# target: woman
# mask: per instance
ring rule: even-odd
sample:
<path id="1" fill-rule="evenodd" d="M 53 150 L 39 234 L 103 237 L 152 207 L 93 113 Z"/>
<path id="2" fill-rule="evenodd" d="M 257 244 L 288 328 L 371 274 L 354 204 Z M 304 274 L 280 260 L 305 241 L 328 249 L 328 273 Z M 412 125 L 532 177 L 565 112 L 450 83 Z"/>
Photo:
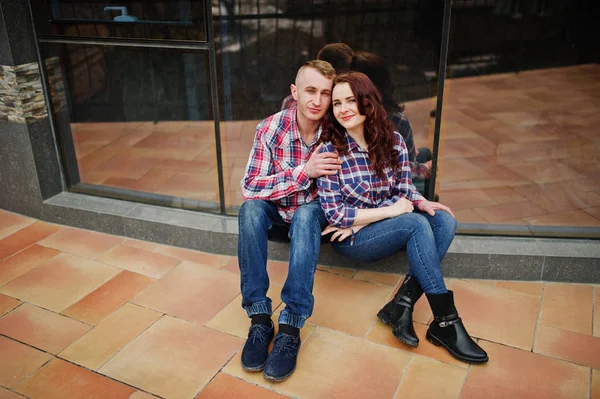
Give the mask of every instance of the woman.
<path id="1" fill-rule="evenodd" d="M 392 255 L 406 247 L 410 267 L 407 276 L 391 302 L 385 305 L 377 315 L 384 322 L 391 325 L 395 336 L 405 344 L 416 347 L 419 341 L 412 326 L 412 313 L 414 304 L 424 292 L 433 311 L 434 319 L 427 332 L 426 338 L 437 346 L 444 346 L 455 358 L 472 363 L 486 363 L 489 357 L 470 337 L 456 311 L 452 292 L 447 290 L 441 272 L 440 263 L 454 237 L 456 222 L 450 209 L 442 204 L 424 199 L 413 186 L 406 146 L 400 134 L 393 131 L 378 91 L 366 75 L 357 72 L 338 75 L 334 82 L 329 119 L 330 125 L 323 137 L 324 145 L 322 151 L 337 151 L 343 166 L 338 174 L 320 177 L 317 182 L 320 201 L 330 224 L 322 234 L 332 233 L 331 239 L 334 249 L 344 256 L 357 261 L 375 261 Z"/>

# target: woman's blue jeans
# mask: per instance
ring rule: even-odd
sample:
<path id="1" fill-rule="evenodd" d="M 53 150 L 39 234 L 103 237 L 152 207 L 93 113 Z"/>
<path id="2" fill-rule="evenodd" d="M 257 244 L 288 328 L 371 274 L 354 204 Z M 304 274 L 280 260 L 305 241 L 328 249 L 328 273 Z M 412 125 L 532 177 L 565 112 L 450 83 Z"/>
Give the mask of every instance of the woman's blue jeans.
<path id="1" fill-rule="evenodd" d="M 266 267 L 269 230 L 275 225 L 289 229 L 290 247 L 290 257 L 288 274 L 280 296 L 286 307 L 280 312 L 279 323 L 291 325 L 300 329 L 312 314 L 314 305 L 313 289 L 316 266 L 319 257 L 321 241 L 321 231 L 328 223 L 318 200 L 301 206 L 295 211 L 291 224 L 285 223 L 277 211 L 277 207 L 273 202 L 260 200 L 248 200 L 242 205 L 239 215 L 238 259 L 241 275 L 242 306 L 250 317 L 255 314 L 272 314 L 272 301 L 267 296 L 269 281 Z"/>
<path id="2" fill-rule="evenodd" d="M 409 270 L 408 275 L 415 277 L 426 294 L 438 294 L 447 292 L 441 271 L 440 263 L 454 238 L 457 222 L 448 212 L 436 210 L 434 217 L 422 212 L 414 212 L 387 219 L 371 224 L 357 232 L 353 242 L 350 237 L 340 242 L 335 241 L 332 245 L 337 252 L 350 259 L 360 262 L 368 262 L 380 260 L 390 256 L 406 248 L 409 264 Z"/>

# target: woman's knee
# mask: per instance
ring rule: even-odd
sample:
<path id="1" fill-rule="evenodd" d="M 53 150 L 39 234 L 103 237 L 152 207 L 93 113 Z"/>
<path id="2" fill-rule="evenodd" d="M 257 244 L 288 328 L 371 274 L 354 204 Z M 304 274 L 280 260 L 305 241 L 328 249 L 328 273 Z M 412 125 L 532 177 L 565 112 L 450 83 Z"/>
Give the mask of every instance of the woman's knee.
<path id="1" fill-rule="evenodd" d="M 457 222 L 455 218 L 448 212 L 441 210 L 437 210 L 434 219 L 436 228 L 442 228 L 453 234 L 456 232 L 457 226 Z"/>

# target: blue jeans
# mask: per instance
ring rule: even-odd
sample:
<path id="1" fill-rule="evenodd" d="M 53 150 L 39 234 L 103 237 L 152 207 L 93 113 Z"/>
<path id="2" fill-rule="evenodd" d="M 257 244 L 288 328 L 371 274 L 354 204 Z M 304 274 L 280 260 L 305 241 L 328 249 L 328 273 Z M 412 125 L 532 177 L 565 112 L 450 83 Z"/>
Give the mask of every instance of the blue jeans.
<path id="1" fill-rule="evenodd" d="M 456 220 L 448 213 L 437 209 L 433 217 L 418 211 L 383 220 L 369 225 L 356 233 L 353 244 L 350 238 L 332 244 L 336 251 L 346 257 L 359 262 L 368 262 L 380 260 L 390 256 L 405 248 L 407 252 L 409 264 L 409 270 L 408 275 L 415 277 L 426 294 L 438 294 L 447 292 L 441 271 L 440 263 L 447 251 L 453 239 L 457 225 Z"/>
<path id="2" fill-rule="evenodd" d="M 319 257 L 321 240 L 321 231 L 328 223 L 318 200 L 301 206 L 296 211 L 290 224 L 285 223 L 277 211 L 277 207 L 273 202 L 260 200 L 248 200 L 242 205 L 239 215 L 238 259 L 241 275 L 242 306 L 250 317 L 255 314 L 272 314 L 272 300 L 266 296 L 270 284 L 266 266 L 267 260 L 268 232 L 275 225 L 289 228 L 290 248 L 290 257 L 288 275 L 282 290 L 281 299 L 286 305 L 279 317 L 279 323 L 301 328 L 312 313 L 314 305 L 313 289 L 315 268 Z"/>

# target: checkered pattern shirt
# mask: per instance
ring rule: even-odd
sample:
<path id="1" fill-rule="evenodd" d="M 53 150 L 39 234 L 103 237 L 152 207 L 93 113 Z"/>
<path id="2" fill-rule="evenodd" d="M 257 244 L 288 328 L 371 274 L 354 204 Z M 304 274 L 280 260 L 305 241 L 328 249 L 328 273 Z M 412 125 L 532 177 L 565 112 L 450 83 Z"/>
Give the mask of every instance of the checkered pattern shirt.
<path id="1" fill-rule="evenodd" d="M 317 181 L 319 199 L 322 207 L 330 224 L 336 227 L 346 228 L 353 225 L 355 220 L 358 209 L 377 208 L 391 205 L 401 198 L 408 198 L 415 206 L 424 199 L 419 193 L 412 183 L 410 167 L 406 145 L 400 134 L 394 131 L 397 143 L 393 146 L 399 152 L 398 167 L 396 174 L 390 166 L 384 170 L 385 178 L 381 179 L 375 174 L 368 156 L 368 152 L 363 149 L 346 133 L 345 137 L 348 148 L 348 153 L 339 157 L 342 162 L 342 168 L 337 174 L 319 177 Z M 334 147 L 330 142 L 322 147 L 322 152 L 334 151 Z"/>
<path id="2" fill-rule="evenodd" d="M 277 205 L 279 213 L 285 222 L 290 223 L 296 209 L 301 205 L 311 202 L 317 198 L 316 187 L 312 182 L 307 173 L 305 164 L 314 150 L 320 137 L 322 127 L 318 128 L 314 141 L 308 145 L 303 142 L 296 121 L 296 107 L 292 107 L 269 117 L 258 124 L 253 145 L 241 184 L 243 198 L 247 200 L 256 199 L 272 201 Z"/>

